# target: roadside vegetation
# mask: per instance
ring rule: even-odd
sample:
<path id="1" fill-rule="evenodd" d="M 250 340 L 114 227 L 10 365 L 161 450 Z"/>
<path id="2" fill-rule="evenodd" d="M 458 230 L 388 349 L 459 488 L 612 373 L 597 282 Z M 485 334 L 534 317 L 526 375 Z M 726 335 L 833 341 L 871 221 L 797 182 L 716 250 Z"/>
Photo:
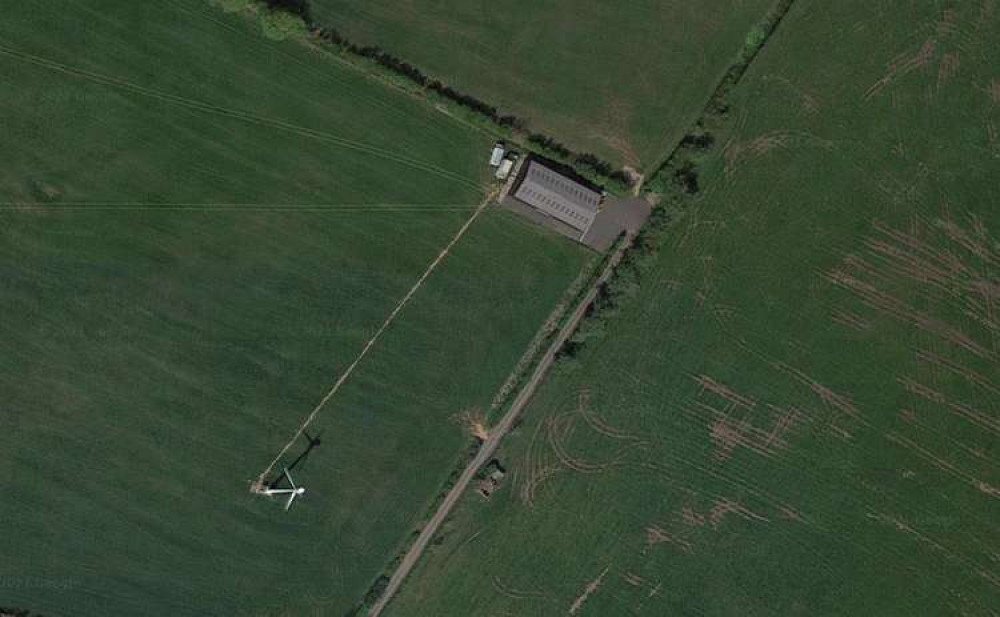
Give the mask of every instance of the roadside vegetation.
<path id="1" fill-rule="evenodd" d="M 456 512 L 446 532 L 387 613 L 392 617 L 478 613 L 607 615 L 628 614 L 991 615 L 1000 598 L 995 556 L 1000 540 L 995 524 L 1000 471 L 989 453 L 998 436 L 999 332 L 992 316 L 997 280 L 1000 153 L 995 129 L 1000 117 L 995 81 L 997 23 L 983 3 L 948 5 L 797 0 L 768 37 L 748 36 L 747 50 L 755 55 L 691 130 L 659 177 L 660 220 L 643 238 L 645 248 L 607 291 L 607 299 L 525 414 L 525 422 L 499 453 L 511 479 L 488 503 L 471 494 Z"/>
<path id="2" fill-rule="evenodd" d="M 395 2 L 391 0 L 310 0 L 313 20 L 361 46 L 374 45 L 457 89 L 487 102 L 509 115 L 522 119 L 534 133 L 550 136 L 570 151 L 591 154 L 617 168 L 626 165 L 643 174 L 655 169 L 684 134 L 752 28 L 776 0 L 724 0 L 708 3 L 664 1 L 623 4 L 591 0 L 555 0 L 542 4 L 528 0 L 499 3 L 470 3 L 463 0 Z"/>
<path id="3" fill-rule="evenodd" d="M 427 75 L 420 69 L 372 44 L 362 45 L 348 39 L 335 28 L 314 22 L 309 5 L 305 0 L 298 2 L 239 0 L 210 0 L 228 12 L 242 12 L 259 21 L 263 33 L 270 38 L 281 40 L 289 38 L 302 40 L 337 54 L 343 60 L 411 95 L 427 100 L 438 109 L 496 138 L 508 141 L 522 149 L 542 156 L 556 163 L 571 167 L 573 172 L 597 186 L 616 193 L 624 193 L 631 189 L 636 178 L 624 169 L 617 169 L 610 163 L 590 153 L 576 153 L 550 136 L 530 131 L 525 119 L 499 112 L 496 107 Z"/>

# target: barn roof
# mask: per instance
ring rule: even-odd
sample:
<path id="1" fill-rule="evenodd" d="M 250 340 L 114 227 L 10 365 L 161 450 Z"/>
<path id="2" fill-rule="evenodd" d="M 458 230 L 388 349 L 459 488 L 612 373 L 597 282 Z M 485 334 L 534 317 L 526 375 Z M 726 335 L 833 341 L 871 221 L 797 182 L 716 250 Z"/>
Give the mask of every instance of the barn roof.
<path id="1" fill-rule="evenodd" d="M 520 185 L 514 194 L 515 198 L 583 232 L 588 229 L 598 211 L 601 198 L 600 194 L 532 160 L 528 164 L 528 168 Z"/>

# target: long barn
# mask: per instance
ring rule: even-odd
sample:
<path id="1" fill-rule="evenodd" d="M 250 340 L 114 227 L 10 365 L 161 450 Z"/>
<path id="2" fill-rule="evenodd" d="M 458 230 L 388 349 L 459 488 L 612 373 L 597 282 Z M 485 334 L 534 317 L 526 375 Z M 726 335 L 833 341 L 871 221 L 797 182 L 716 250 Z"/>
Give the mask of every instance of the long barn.
<path id="1" fill-rule="evenodd" d="M 546 166 L 536 159 L 528 158 L 522 168 L 515 169 L 511 182 L 514 190 L 501 196 L 500 206 L 599 252 L 608 250 L 622 232 L 637 233 L 650 214 L 649 204 L 640 198 L 628 197 L 609 197 Z"/>
<path id="2" fill-rule="evenodd" d="M 570 179 L 546 167 L 531 159 L 521 182 L 513 196 L 518 200 L 571 227 L 579 232 L 578 238 L 582 238 L 593 223 L 598 213 L 601 201 L 601 194 Z"/>

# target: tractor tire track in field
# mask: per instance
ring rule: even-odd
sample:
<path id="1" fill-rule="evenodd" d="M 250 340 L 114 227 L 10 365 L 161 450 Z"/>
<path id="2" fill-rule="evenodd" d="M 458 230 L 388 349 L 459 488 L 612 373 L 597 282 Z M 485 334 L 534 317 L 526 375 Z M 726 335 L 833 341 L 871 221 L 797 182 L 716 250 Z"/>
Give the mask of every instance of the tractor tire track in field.
<path id="1" fill-rule="evenodd" d="M 0 54 L 23 62 L 97 83 L 186 108 L 230 118 L 302 136 L 387 160 L 425 172 L 473 189 L 480 188 L 476 183 L 452 171 L 375 146 L 287 122 L 213 104 L 145 87 L 117 77 L 100 74 L 0 45 Z"/>
<path id="2" fill-rule="evenodd" d="M 369 617 L 379 617 L 420 558 L 433 537 L 471 483 L 478 471 L 487 463 L 497 450 L 502 440 L 511 429 L 551 367 L 559 350 L 576 330 L 598 293 L 599 289 L 610 277 L 634 239 L 634 235 L 629 235 L 618 247 L 601 274 L 592 284 L 582 301 L 576 306 L 563 327 L 506 413 L 495 426 L 491 427 L 488 439 L 483 442 L 475 456 L 447 494 L 434 514 L 422 528 L 418 537 L 403 558 L 377 602 L 370 608 Z"/>
<path id="3" fill-rule="evenodd" d="M 331 388 L 310 413 L 291 438 L 258 477 L 251 487 L 251 491 L 258 492 L 265 486 L 267 477 L 271 474 L 275 466 L 302 435 L 322 409 L 348 380 L 354 371 L 416 293 L 446 257 L 492 200 L 493 194 L 488 194 L 455 235 L 430 264 L 421 276 L 397 304 L 375 333 L 368 341 L 353 361 L 340 376 Z"/>

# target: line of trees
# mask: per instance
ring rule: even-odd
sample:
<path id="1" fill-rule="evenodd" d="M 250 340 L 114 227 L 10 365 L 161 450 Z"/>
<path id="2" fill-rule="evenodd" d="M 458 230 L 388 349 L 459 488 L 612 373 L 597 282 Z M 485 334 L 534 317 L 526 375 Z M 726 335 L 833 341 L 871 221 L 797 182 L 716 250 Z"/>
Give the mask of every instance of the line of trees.
<path id="1" fill-rule="evenodd" d="M 492 124 L 503 134 L 514 140 L 521 140 L 527 148 L 557 161 L 576 167 L 584 175 L 598 178 L 601 183 L 607 182 L 625 190 L 631 188 L 632 177 L 622 169 L 617 169 L 610 163 L 591 153 L 576 153 L 550 136 L 529 132 L 526 121 L 514 115 L 502 113 L 497 107 L 469 94 L 461 92 L 439 80 L 431 77 L 414 65 L 374 45 L 359 45 L 332 27 L 320 25 L 314 21 L 308 0 L 210 0 L 230 12 L 251 9 L 258 13 L 264 33 L 270 38 L 279 40 L 309 35 L 344 52 L 369 61 L 431 93 L 464 109 Z"/>
<path id="2" fill-rule="evenodd" d="M 314 27 L 312 32 L 322 40 L 338 47 L 345 52 L 367 59 L 460 106 L 485 118 L 497 126 L 524 140 L 545 155 L 577 167 L 627 188 L 631 185 L 631 178 L 624 170 L 616 169 L 608 162 L 590 153 L 575 153 L 552 137 L 539 133 L 529 133 L 526 121 L 513 115 L 501 113 L 496 107 L 471 95 L 458 91 L 439 80 L 430 77 L 417 67 L 374 45 L 358 45 L 332 27 Z"/>
<path id="3" fill-rule="evenodd" d="M 596 298 L 576 332 L 558 353 L 559 370 L 573 370 L 579 356 L 590 340 L 604 336 L 606 322 L 615 315 L 626 300 L 635 294 L 652 267 L 663 235 L 675 215 L 690 207 L 698 197 L 701 187 L 698 170 L 709 160 L 717 141 L 711 129 L 724 126 L 729 113 L 731 92 L 793 4 L 795 0 L 781 0 L 762 22 L 756 26 L 746 38 L 744 46 L 711 97 L 696 124 L 680 141 L 667 159 L 643 186 L 646 193 L 656 197 L 659 205 L 653 208 L 649 219 L 624 256 L 610 279 L 602 285 Z"/>
<path id="4" fill-rule="evenodd" d="M 43 617 L 41 614 L 32 612 L 24 609 L 20 609 L 4 607 L 0 607 L 0 617 Z"/>
<path id="5" fill-rule="evenodd" d="M 746 37 L 737 57 L 715 89 L 693 131 L 686 135 L 667 159 L 651 176 L 646 186 L 646 191 L 662 195 L 668 193 L 672 187 L 680 187 L 689 195 L 697 194 L 700 188 L 698 181 L 698 165 L 705 160 L 705 154 L 715 146 L 714 136 L 706 127 L 713 126 L 726 118 L 730 109 L 730 93 L 740 81 L 752 62 L 757 56 L 796 0 L 780 0 L 765 17 L 762 21 L 753 27 Z"/>

